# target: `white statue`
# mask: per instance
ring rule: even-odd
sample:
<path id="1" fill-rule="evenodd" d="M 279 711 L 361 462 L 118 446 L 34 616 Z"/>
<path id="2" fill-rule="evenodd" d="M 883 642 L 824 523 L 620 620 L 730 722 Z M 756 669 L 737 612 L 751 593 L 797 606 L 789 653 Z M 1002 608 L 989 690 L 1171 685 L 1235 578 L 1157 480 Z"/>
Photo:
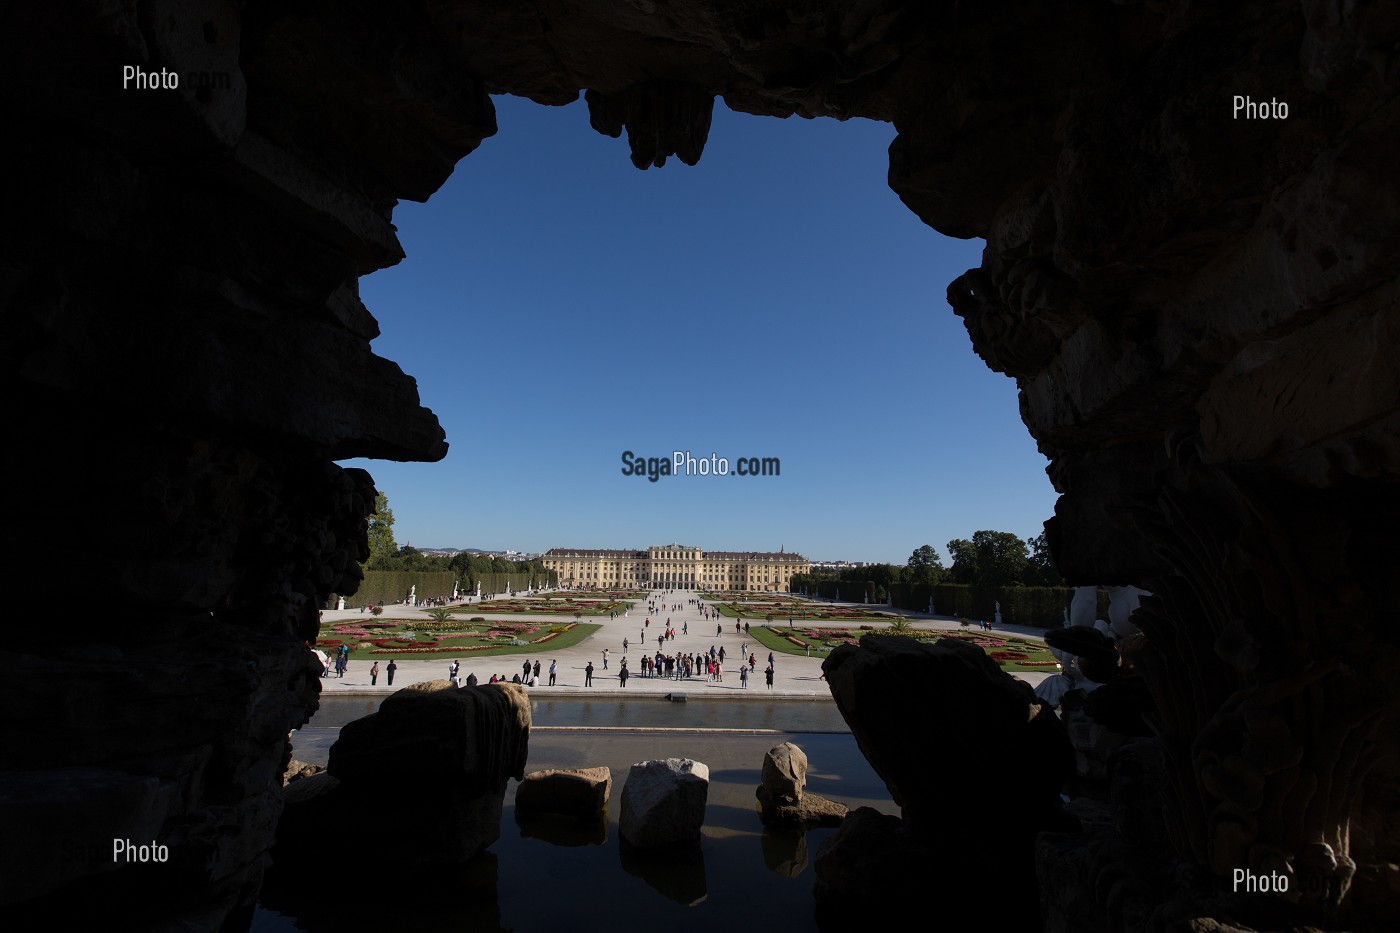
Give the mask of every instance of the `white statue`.
<path id="1" fill-rule="evenodd" d="M 345 610 L 345 597 L 340 595 L 338 602 L 337 610 Z"/>
<path id="2" fill-rule="evenodd" d="M 416 606 L 416 584 L 412 585 L 410 593 L 406 602 L 411 606 Z"/>
<path id="3" fill-rule="evenodd" d="M 999 600 L 995 602 L 995 624 L 999 627 L 1002 623 L 1002 617 Z"/>
<path id="4" fill-rule="evenodd" d="M 1111 636 L 1116 640 L 1139 633 L 1141 629 L 1129 620 L 1138 606 L 1142 596 L 1151 594 L 1147 591 L 1130 585 L 1109 588 L 1109 627 Z"/>
<path id="5" fill-rule="evenodd" d="M 455 601 L 458 599 L 458 582 L 454 579 L 454 587 L 452 595 L 452 600 Z"/>
<path id="6" fill-rule="evenodd" d="M 1078 586 L 1075 591 L 1069 610 L 1069 625 L 1075 625 L 1094 626 L 1097 602 L 1097 586 Z"/>

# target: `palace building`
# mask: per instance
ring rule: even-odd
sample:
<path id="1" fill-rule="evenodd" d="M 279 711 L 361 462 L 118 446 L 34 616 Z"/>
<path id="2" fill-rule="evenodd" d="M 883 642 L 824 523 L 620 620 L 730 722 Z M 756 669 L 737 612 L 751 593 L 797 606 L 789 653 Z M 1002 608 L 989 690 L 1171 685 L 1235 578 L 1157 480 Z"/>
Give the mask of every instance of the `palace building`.
<path id="1" fill-rule="evenodd" d="M 800 555 L 784 552 L 707 552 L 697 547 L 670 544 L 637 551 L 558 548 L 549 550 L 541 559 L 546 569 L 556 571 L 560 586 L 594 588 L 663 588 L 788 592 L 792 575 L 809 572 L 810 562 Z"/>

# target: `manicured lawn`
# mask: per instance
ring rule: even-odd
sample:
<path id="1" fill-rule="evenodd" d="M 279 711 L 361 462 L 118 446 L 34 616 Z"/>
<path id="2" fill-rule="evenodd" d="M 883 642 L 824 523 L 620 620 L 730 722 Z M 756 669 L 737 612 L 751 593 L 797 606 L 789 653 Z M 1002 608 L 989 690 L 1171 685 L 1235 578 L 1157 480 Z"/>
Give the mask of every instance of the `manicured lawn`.
<path id="1" fill-rule="evenodd" d="M 981 647 L 1008 672 L 1020 671 L 1050 673 L 1059 672 L 1054 658 L 1043 643 L 1019 637 L 984 632 L 972 633 L 942 630 L 916 630 L 909 634 L 921 640 L 931 642 L 950 637 L 972 641 Z M 798 625 L 792 628 L 776 625 L 772 627 L 753 627 L 749 634 L 767 649 L 792 655 L 807 656 L 807 645 L 811 645 L 811 656 L 820 656 L 841 644 L 856 644 L 861 636 L 888 631 L 888 626 L 874 625 L 870 631 L 855 629 L 811 629 Z"/>
<path id="2" fill-rule="evenodd" d="M 545 622 L 503 622 L 469 623 L 454 620 L 443 626 L 429 620 L 384 620 L 385 627 L 357 622 L 323 625 L 317 647 L 333 656 L 341 641 L 351 646 L 350 659 L 374 659 L 423 660 L 455 656 L 486 656 L 537 653 L 576 645 L 601 628 L 600 624 L 588 623 L 575 624 L 564 620 Z M 551 630 L 566 626 L 568 631 L 556 633 Z"/>

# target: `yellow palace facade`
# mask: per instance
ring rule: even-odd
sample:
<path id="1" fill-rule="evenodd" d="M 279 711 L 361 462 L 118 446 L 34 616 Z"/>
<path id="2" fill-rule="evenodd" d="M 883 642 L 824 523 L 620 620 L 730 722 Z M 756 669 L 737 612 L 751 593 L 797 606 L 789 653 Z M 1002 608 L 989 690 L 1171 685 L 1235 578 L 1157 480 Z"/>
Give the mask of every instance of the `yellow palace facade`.
<path id="1" fill-rule="evenodd" d="M 810 572 L 810 562 L 800 555 L 784 552 L 708 552 L 696 547 L 672 544 L 636 551 L 557 548 L 549 550 L 541 559 L 546 569 L 555 571 L 562 587 L 733 590 L 788 592 L 792 575 Z"/>

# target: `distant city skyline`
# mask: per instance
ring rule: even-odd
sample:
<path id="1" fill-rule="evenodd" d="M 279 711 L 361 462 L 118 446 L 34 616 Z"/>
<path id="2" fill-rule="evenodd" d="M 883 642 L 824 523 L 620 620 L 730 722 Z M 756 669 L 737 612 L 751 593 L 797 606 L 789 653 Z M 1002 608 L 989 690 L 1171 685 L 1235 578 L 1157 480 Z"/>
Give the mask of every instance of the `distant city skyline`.
<path id="1" fill-rule="evenodd" d="M 1019 419 L 1016 386 L 975 357 L 962 323 L 941 298 L 948 282 L 979 263 L 983 243 L 941 237 L 910 213 L 886 185 L 891 126 L 872 122 L 757 118 L 718 107 L 700 164 L 638 171 L 629 163 L 626 142 L 597 135 L 581 102 L 558 109 L 497 97 L 499 135 L 483 142 L 427 204 L 401 203 L 393 215 L 407 259 L 361 280 L 362 299 L 381 324 L 374 350 L 417 378 L 423 404 L 438 413 L 452 449 L 435 465 L 348 461 L 369 470 L 394 511 L 398 542 L 496 542 L 539 554 L 553 547 L 641 547 L 680 539 L 714 548 L 794 549 L 812 559 L 904 563 L 915 548 L 931 543 L 947 561 L 946 542 L 985 529 L 1037 535 L 1055 503 L 1040 454 Z M 678 450 L 729 460 L 730 475 L 628 475 L 624 452 L 660 460 Z M 736 476 L 738 458 L 778 461 L 779 475 Z"/>

